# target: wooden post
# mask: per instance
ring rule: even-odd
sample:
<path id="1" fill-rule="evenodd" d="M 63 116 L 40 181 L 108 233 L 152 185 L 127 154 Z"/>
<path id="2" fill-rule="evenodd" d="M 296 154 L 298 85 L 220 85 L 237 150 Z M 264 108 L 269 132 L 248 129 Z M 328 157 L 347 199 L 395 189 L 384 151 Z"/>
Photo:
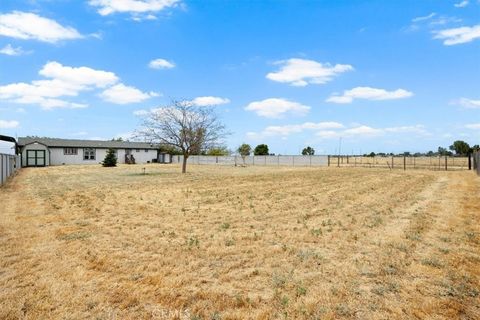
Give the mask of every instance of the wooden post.
<path id="1" fill-rule="evenodd" d="M 265 156 L 264 163 L 265 167 L 267 163 L 267 156 Z"/>
<path id="2" fill-rule="evenodd" d="M 468 170 L 471 170 L 472 168 L 472 162 L 471 160 L 472 154 L 468 154 Z"/>
<path id="3" fill-rule="evenodd" d="M 327 162 L 327 166 L 330 166 L 330 155 L 326 156 L 328 157 L 327 160 L 328 158 Z"/>
<path id="4" fill-rule="evenodd" d="M 394 167 L 394 156 L 392 156 L 392 170 Z"/>
<path id="5" fill-rule="evenodd" d="M 448 170 L 447 165 L 447 156 L 445 156 L 445 171 L 447 171 Z"/>
<path id="6" fill-rule="evenodd" d="M 338 160 L 337 158 L 338 162 L 338 165 L 336 166 L 340 167 L 340 155 L 338 155 Z"/>
<path id="7" fill-rule="evenodd" d="M 404 164 L 404 172 L 406 169 L 406 157 L 404 154 L 404 162 L 403 160 Z"/>
<path id="8" fill-rule="evenodd" d="M 312 155 L 309 156 L 310 166 L 312 166 Z"/>
<path id="9" fill-rule="evenodd" d="M 218 164 L 218 156 L 216 156 L 216 164 Z"/>

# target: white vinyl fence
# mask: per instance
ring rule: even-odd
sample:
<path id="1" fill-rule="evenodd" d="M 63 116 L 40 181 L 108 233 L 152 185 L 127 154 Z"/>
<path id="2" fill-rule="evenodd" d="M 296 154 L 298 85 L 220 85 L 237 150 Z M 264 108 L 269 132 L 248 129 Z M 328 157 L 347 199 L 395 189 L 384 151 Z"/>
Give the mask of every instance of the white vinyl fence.
<path id="1" fill-rule="evenodd" d="M 0 185 L 3 185 L 11 175 L 13 175 L 21 166 L 21 160 L 20 156 L 15 155 L 3 154 L 0 153 Z"/>
<path id="2" fill-rule="evenodd" d="M 244 159 L 240 156 L 190 156 L 187 161 L 188 164 L 196 164 L 203 165 L 201 164 L 214 165 L 244 165 L 242 164 L 253 166 L 328 166 L 328 156 L 318 155 L 310 156 L 294 155 L 296 156 L 281 155 L 277 156 L 248 156 Z M 172 156 L 172 163 L 183 163 L 183 156 L 174 155 L 176 156 Z"/>

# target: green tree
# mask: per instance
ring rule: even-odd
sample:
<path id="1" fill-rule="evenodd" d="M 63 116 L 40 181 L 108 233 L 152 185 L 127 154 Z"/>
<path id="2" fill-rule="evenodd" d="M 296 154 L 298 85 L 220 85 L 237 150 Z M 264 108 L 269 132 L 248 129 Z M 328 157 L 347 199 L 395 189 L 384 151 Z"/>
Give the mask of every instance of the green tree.
<path id="1" fill-rule="evenodd" d="M 440 147 L 438 147 L 438 155 L 441 156 L 451 156 L 454 154 L 446 148 Z"/>
<path id="2" fill-rule="evenodd" d="M 315 151 L 312 147 L 308 146 L 302 150 L 302 155 L 314 155 Z"/>
<path id="3" fill-rule="evenodd" d="M 254 150 L 254 155 L 269 155 L 269 150 L 268 145 L 264 144 L 259 144 L 261 145 L 257 145 Z"/>
<path id="4" fill-rule="evenodd" d="M 458 155 L 466 155 L 469 153 L 470 149 L 470 148 L 469 144 L 464 141 L 458 140 L 454 142 L 449 148 L 452 151 L 456 151 L 454 152 Z"/>
<path id="5" fill-rule="evenodd" d="M 206 153 L 206 155 L 213 156 L 226 156 L 230 154 L 230 152 L 227 148 L 223 146 L 224 147 L 216 147 L 209 149 Z"/>
<path id="6" fill-rule="evenodd" d="M 245 158 L 251 154 L 251 146 L 248 144 L 244 143 L 238 147 L 237 152 L 241 155 L 243 162 L 244 166 L 245 164 Z"/>
<path id="7" fill-rule="evenodd" d="M 107 153 L 102 164 L 105 167 L 115 167 L 117 164 L 117 157 L 114 149 L 111 148 L 107 150 Z"/>

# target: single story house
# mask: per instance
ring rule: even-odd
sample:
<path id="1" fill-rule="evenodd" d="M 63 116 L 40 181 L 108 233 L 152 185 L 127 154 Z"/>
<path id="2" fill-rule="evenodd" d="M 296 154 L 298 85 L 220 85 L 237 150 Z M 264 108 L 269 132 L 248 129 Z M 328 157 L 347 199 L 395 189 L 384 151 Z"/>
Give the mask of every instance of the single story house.
<path id="1" fill-rule="evenodd" d="M 118 163 L 149 163 L 153 162 L 164 163 L 171 163 L 171 155 L 161 152 L 158 145 L 142 142 L 114 141 L 85 140 L 27 137 L 19 137 L 17 144 L 21 153 L 22 167 L 32 167 L 62 165 L 75 164 L 100 164 L 104 159 L 108 149 L 114 149 L 117 155 Z"/>

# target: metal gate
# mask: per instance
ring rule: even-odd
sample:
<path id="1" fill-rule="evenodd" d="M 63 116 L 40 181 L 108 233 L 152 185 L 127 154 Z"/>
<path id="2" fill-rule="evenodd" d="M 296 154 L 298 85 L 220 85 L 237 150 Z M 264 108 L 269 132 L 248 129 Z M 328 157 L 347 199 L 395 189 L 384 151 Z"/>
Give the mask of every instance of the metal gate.
<path id="1" fill-rule="evenodd" d="M 42 167 L 46 165 L 46 155 L 45 150 L 27 150 L 26 157 L 26 166 L 29 167 Z"/>

